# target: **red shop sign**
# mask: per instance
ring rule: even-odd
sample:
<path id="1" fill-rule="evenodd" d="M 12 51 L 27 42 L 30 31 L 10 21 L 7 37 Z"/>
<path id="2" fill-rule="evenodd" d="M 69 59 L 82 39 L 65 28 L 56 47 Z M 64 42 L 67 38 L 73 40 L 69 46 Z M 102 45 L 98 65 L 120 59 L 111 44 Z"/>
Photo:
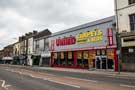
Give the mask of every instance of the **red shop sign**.
<path id="1" fill-rule="evenodd" d="M 76 43 L 76 38 L 72 36 L 68 37 L 60 38 L 59 36 L 59 39 L 56 39 L 56 46 L 62 46 L 67 45 L 71 45 Z"/>

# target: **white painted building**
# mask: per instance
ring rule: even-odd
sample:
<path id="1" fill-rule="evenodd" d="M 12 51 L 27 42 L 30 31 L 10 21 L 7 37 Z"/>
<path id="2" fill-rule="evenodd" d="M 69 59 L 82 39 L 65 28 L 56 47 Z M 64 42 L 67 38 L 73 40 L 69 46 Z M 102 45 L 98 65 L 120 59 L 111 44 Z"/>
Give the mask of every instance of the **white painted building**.
<path id="1" fill-rule="evenodd" d="M 33 36 L 29 38 L 28 39 L 28 48 L 27 52 L 28 56 L 28 65 L 32 66 L 32 58 L 31 58 L 34 52 L 33 50 L 34 42 L 33 44 L 34 39 L 33 41 Z"/>
<path id="2" fill-rule="evenodd" d="M 119 29 L 119 33 L 124 32 L 128 32 L 135 31 L 135 30 L 131 29 L 130 23 L 130 19 L 131 15 L 135 14 L 135 4 L 135 0 L 116 0 L 117 2 L 117 11 L 118 21 Z M 130 2 L 130 1 L 134 1 L 131 5 Z"/>
<path id="3" fill-rule="evenodd" d="M 38 34 L 34 36 L 34 53 L 33 57 L 34 55 L 33 60 L 33 65 L 45 66 L 49 66 L 50 64 L 50 57 L 49 42 L 49 38 L 51 34 L 51 32 L 47 29 L 46 29 L 42 31 L 37 33 Z"/>
<path id="4" fill-rule="evenodd" d="M 135 71 L 135 0 L 115 0 L 115 6 L 117 21 L 117 28 L 120 38 L 121 43 L 121 47 L 122 63 L 122 69 L 128 71 Z"/>
<path id="5" fill-rule="evenodd" d="M 19 56 L 20 52 L 20 44 L 21 43 L 17 42 L 13 45 L 13 55 L 15 56 Z"/>

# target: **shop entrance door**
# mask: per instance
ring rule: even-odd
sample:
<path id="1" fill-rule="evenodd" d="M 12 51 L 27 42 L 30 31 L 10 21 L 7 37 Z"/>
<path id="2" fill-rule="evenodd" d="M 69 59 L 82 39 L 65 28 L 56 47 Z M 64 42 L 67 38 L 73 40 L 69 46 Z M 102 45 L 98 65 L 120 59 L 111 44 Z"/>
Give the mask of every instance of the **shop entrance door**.
<path id="1" fill-rule="evenodd" d="M 101 56 L 101 62 L 102 68 L 100 69 L 107 69 L 107 57 L 105 56 Z"/>
<path id="2" fill-rule="evenodd" d="M 105 56 L 96 56 L 95 61 L 95 65 L 96 67 L 94 68 L 99 69 L 107 69 L 107 57 Z"/>

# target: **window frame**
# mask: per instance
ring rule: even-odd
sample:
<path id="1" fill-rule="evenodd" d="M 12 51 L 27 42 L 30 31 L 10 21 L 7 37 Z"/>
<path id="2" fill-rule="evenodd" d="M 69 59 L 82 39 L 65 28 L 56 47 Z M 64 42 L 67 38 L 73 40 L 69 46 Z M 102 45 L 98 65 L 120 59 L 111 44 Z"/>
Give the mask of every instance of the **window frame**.
<path id="1" fill-rule="evenodd" d="M 128 0 L 128 4 L 130 5 L 131 4 L 135 4 L 135 0 L 134 1 L 132 0 Z"/>
<path id="2" fill-rule="evenodd" d="M 135 31 L 135 13 L 134 14 L 131 14 L 129 16 L 130 31 L 133 32 Z M 133 18 L 131 19 L 131 18 Z M 133 20 L 132 20 L 133 19 Z M 133 28 L 133 29 L 132 28 Z"/>

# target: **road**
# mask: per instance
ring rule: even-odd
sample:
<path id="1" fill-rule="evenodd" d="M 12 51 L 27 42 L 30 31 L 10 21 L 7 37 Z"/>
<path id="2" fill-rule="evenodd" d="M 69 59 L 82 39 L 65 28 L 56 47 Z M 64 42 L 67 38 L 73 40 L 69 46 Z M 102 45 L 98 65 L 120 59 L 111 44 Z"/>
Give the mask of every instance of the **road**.
<path id="1" fill-rule="evenodd" d="M 27 70 L 15 68 L 9 68 L 1 67 L 0 70 L 0 80 L 6 81 L 5 82 L 5 86 L 9 86 L 5 89 L 8 90 L 134 90 L 135 88 L 134 79 L 133 81 L 131 80 L 129 81 L 128 79 L 127 81 L 124 79 L 118 79 L 111 77 L 105 77 L 97 75 L 90 75 L 91 79 L 89 78 L 81 78 L 82 76 L 88 77 L 88 75 L 83 74 L 76 75 L 75 73 L 67 72 L 48 71 L 41 73 L 43 72 L 39 72 Z M 102 78 L 104 79 L 101 79 Z"/>

